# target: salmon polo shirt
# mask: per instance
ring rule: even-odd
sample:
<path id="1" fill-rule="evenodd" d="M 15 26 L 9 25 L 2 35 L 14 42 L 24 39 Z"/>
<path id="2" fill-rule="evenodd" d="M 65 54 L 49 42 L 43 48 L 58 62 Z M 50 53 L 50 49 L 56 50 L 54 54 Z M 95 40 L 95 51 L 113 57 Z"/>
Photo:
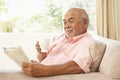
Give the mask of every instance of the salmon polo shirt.
<path id="1" fill-rule="evenodd" d="M 54 38 L 49 46 L 47 55 L 45 59 L 41 62 L 41 64 L 48 65 L 58 65 L 66 63 L 72 60 L 85 72 L 88 73 L 86 72 L 90 72 L 90 68 L 92 61 L 92 59 L 90 55 L 89 47 L 92 40 L 92 38 L 90 34 L 86 33 L 83 34 L 69 38 L 66 38 L 65 34 L 61 34 L 61 35 Z"/>

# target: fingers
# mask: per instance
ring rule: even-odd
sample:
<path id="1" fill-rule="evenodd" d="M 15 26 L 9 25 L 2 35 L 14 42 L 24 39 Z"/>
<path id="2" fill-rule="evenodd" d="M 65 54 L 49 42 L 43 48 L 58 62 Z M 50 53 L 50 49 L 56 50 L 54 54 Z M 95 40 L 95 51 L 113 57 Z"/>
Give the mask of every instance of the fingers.
<path id="1" fill-rule="evenodd" d="M 38 47 L 40 47 L 39 42 L 40 41 L 37 41 L 35 46 Z"/>
<path id="2" fill-rule="evenodd" d="M 32 70 L 31 67 L 25 67 L 21 69 L 23 70 L 23 71 L 27 73 L 31 73 Z"/>
<path id="3" fill-rule="evenodd" d="M 34 63 L 36 64 L 32 63 L 28 63 L 24 62 L 22 65 L 22 70 L 27 74 L 31 76 L 39 76 L 44 75 L 41 73 L 45 71 L 41 71 L 44 70 L 44 66 L 40 64 Z"/>
<path id="4" fill-rule="evenodd" d="M 22 70 L 27 73 L 31 73 L 32 69 L 32 64 L 30 63 L 23 62 L 22 66 Z"/>
<path id="5" fill-rule="evenodd" d="M 33 65 L 31 63 L 23 62 L 22 65 L 22 67 L 26 67 L 24 68 L 29 67 Z"/>
<path id="6" fill-rule="evenodd" d="M 37 61 L 33 60 L 30 61 L 34 64 L 39 63 Z"/>
<path id="7" fill-rule="evenodd" d="M 37 41 L 35 47 L 36 45 L 36 50 L 40 53 L 41 53 L 41 49 L 39 43 L 39 41 Z"/>

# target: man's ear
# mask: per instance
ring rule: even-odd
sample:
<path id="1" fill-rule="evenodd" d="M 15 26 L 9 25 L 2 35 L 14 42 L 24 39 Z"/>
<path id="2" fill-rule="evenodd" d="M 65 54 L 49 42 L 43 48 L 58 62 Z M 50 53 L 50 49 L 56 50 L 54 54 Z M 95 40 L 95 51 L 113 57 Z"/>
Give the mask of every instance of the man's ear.
<path id="1" fill-rule="evenodd" d="M 88 19 L 84 19 L 84 29 L 87 30 L 89 22 L 89 20 Z"/>

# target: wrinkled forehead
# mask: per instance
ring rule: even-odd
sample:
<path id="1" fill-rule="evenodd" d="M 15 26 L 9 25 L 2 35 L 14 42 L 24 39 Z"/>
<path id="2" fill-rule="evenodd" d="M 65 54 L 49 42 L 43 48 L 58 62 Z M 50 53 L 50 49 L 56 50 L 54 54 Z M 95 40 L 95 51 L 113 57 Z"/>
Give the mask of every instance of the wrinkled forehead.
<path id="1" fill-rule="evenodd" d="M 68 11 L 65 15 L 64 18 L 64 20 L 67 20 L 71 18 L 80 18 L 84 13 L 85 15 L 85 11 L 83 9 L 73 8 L 69 10 Z"/>

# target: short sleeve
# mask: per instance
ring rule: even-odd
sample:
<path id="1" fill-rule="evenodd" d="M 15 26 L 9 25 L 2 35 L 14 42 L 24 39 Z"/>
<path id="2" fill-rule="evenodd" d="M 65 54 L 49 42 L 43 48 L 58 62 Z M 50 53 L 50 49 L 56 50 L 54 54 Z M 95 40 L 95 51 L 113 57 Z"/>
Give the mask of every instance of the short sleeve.
<path id="1" fill-rule="evenodd" d="M 79 50 L 78 50 L 76 55 L 75 55 L 73 59 L 84 72 L 86 73 L 90 72 L 90 67 L 92 62 L 92 58 L 91 58 L 89 49 L 90 45 L 90 43 L 86 43 L 78 46 Z"/>

